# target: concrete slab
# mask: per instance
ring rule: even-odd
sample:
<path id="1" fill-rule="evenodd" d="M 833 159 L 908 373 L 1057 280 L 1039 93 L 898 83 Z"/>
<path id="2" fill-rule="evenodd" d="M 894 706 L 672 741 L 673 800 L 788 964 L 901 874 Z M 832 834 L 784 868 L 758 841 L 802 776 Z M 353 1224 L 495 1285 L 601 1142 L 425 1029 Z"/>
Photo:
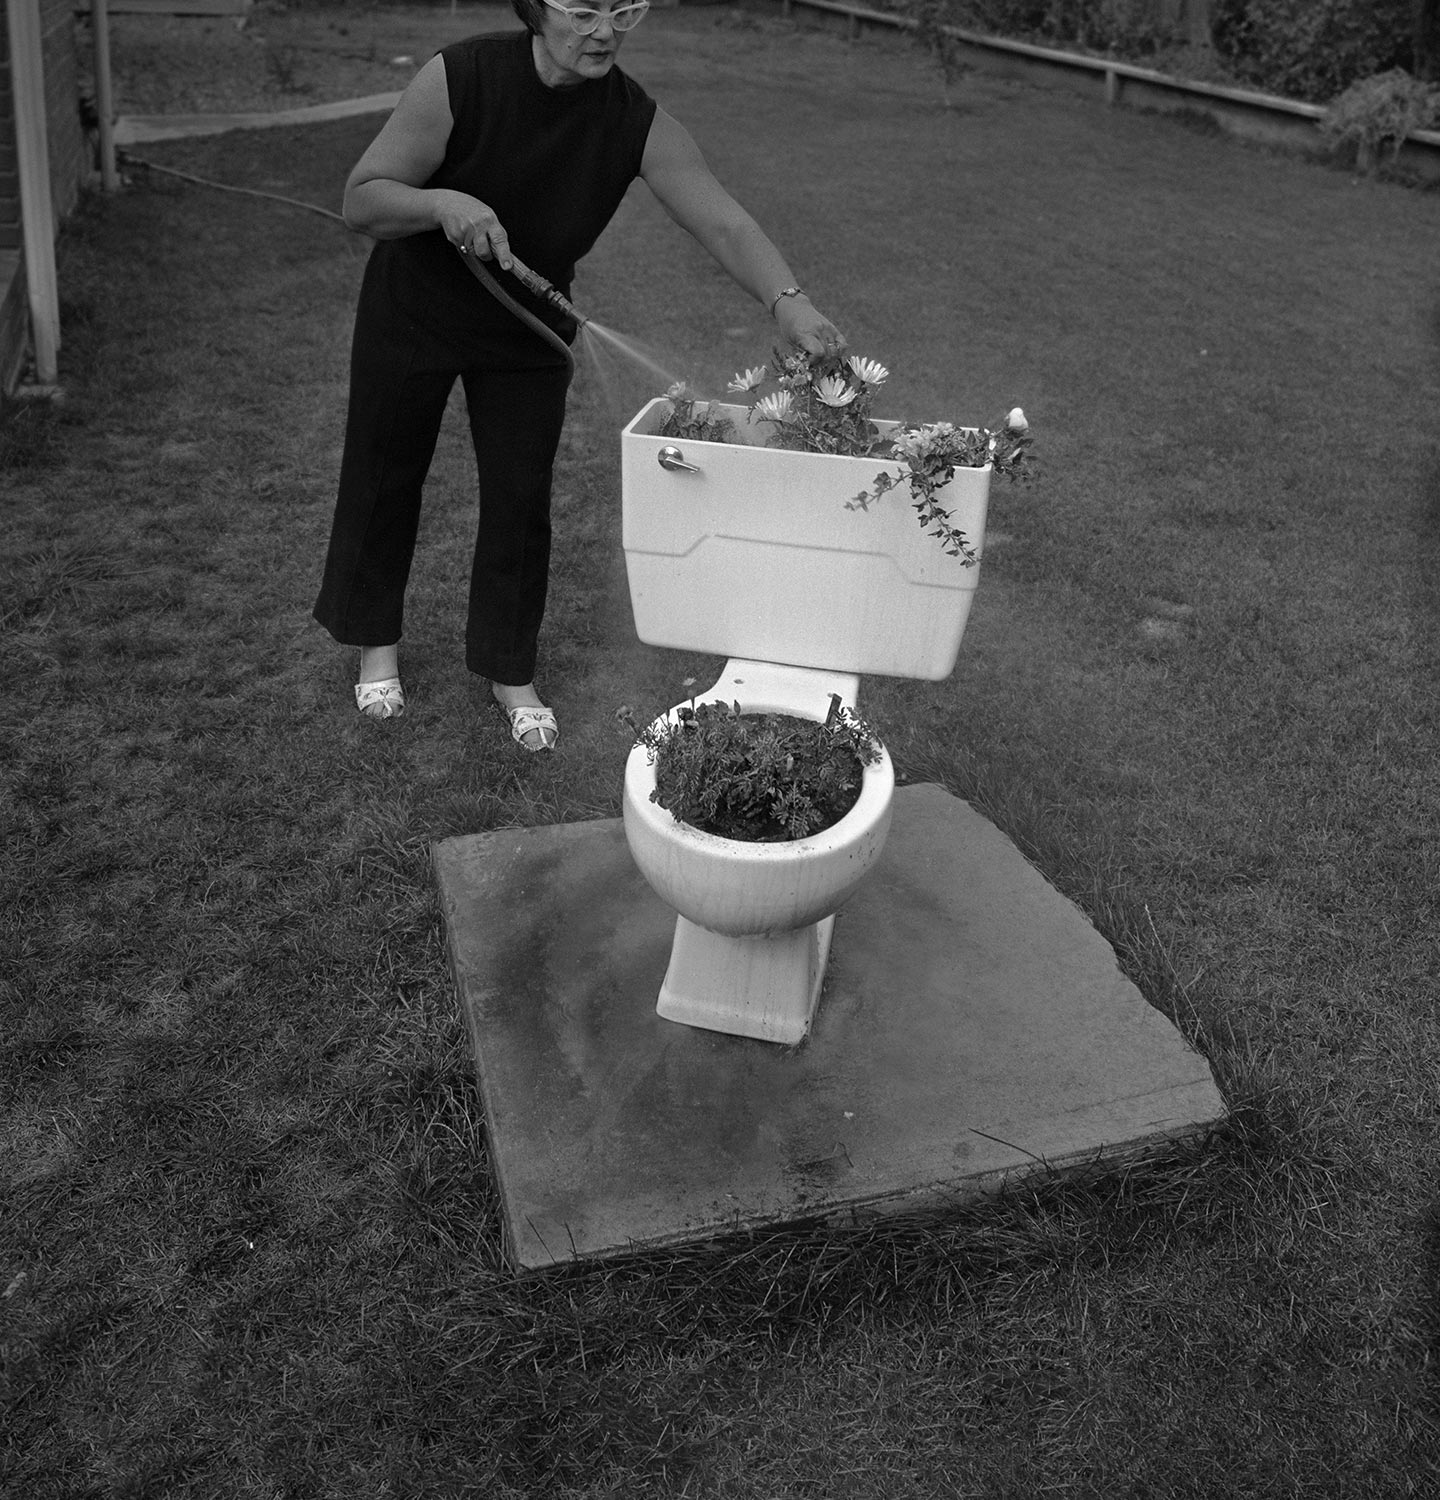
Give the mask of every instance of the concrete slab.
<path id="1" fill-rule="evenodd" d="M 1055 1170 L 1130 1156 L 1218 1121 L 1225 1109 L 1207 1064 L 1119 971 L 1113 951 L 1072 903 L 1055 891 L 993 825 L 939 787 L 898 789 L 892 833 L 876 873 L 838 916 L 826 985 L 810 1039 L 793 1049 L 678 1026 L 654 1014 L 675 920 L 633 867 L 619 820 L 503 831 L 447 840 L 433 849 L 453 977 L 473 1040 L 511 1262 L 521 1269 L 709 1238 L 776 1223 L 964 1200 L 1042 1164 Z"/>

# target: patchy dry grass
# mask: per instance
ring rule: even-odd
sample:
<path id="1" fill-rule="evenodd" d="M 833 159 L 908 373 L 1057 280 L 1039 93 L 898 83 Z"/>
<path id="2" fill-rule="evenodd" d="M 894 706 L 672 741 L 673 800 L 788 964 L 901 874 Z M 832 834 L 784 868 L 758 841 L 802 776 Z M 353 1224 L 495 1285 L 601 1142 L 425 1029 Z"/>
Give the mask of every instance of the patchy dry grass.
<path id="1" fill-rule="evenodd" d="M 1168 125 L 972 77 L 948 114 L 904 47 L 804 35 L 762 16 L 686 9 L 658 14 L 627 43 L 627 63 L 694 131 L 861 350 L 894 368 L 895 414 L 978 419 L 1023 402 L 1049 461 L 1043 490 L 997 496 L 983 582 L 957 674 L 944 684 L 866 682 L 866 699 L 906 779 L 940 781 L 983 807 L 1114 942 L 1128 971 L 1209 1055 L 1235 1109 L 1227 1128 L 1141 1169 L 1031 1185 L 951 1215 L 839 1234 L 809 1228 L 519 1281 L 502 1265 L 481 1110 L 443 959 L 426 847 L 448 833 L 615 814 L 623 750 L 610 718 L 616 703 L 664 704 L 707 665 L 634 643 L 619 565 L 614 420 L 597 390 L 577 390 L 559 480 L 556 590 L 541 678 L 566 724 L 561 754 L 521 757 L 465 675 L 459 639 L 472 484 L 462 422 L 443 434 L 416 566 L 404 665 L 414 713 L 390 726 L 357 721 L 348 699 L 352 662 L 308 620 L 338 459 L 349 321 L 365 247 L 323 218 L 157 179 L 86 207 L 62 240 L 67 406 L 26 410 L 1 428 L 0 601 L 9 710 L 0 732 L 4 841 L 0 1265 L 4 1490 L 28 1497 L 631 1496 L 1420 1496 L 1435 1480 L 1440 1291 L 1436 906 L 1440 782 L 1434 664 L 1440 654 L 1440 330 L 1430 266 L 1440 201 L 1251 152 Z M 576 300 L 711 386 L 769 351 L 766 324 L 649 204 L 637 197 L 584 269 Z M 329 205 L 374 120 L 147 148 L 172 166 Z"/>

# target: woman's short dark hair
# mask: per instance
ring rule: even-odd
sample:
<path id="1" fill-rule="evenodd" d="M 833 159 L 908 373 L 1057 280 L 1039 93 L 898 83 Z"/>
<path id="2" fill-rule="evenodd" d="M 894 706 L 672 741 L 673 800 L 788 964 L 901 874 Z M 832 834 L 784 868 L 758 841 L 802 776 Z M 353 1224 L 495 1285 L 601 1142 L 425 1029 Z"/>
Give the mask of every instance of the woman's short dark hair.
<path id="1" fill-rule="evenodd" d="M 511 0 L 512 8 L 517 16 L 531 33 L 538 34 L 543 30 L 544 12 L 542 0 Z"/>

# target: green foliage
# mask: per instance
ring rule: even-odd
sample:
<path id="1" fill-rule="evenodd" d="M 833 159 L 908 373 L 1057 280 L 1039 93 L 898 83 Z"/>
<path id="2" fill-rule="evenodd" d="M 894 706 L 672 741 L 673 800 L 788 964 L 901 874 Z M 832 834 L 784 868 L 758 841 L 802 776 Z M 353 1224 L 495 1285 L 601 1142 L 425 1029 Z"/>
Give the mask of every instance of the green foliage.
<path id="1" fill-rule="evenodd" d="M 1363 78 L 1397 67 L 1413 67 L 1413 0 L 1215 0 L 1213 30 L 1216 47 L 1234 79 L 1265 91 L 1310 102 L 1325 102 Z"/>
<path id="2" fill-rule="evenodd" d="M 817 356 L 773 350 L 772 363 L 738 372 L 727 387 L 749 407 L 747 420 L 771 425 L 770 448 L 834 456 L 883 458 L 898 465 L 900 473 L 880 472 L 867 490 L 846 501 L 846 508 L 861 510 L 903 481 L 908 484 L 921 528 L 939 540 L 945 551 L 972 566 L 978 559 L 964 532 L 953 525 L 940 497 L 958 468 L 990 468 L 1010 479 L 1032 477 L 1026 462 L 1031 441 L 1023 410 L 1018 406 L 992 428 L 960 428 L 948 422 L 914 426 L 903 424 L 885 433 L 871 415 L 875 394 L 889 377 L 889 371 L 875 360 L 859 356 Z M 713 405 L 695 402 L 682 381 L 666 392 L 672 408 L 659 430 L 660 435 L 699 438 L 716 431 L 716 441 L 727 441 L 733 424 L 714 415 Z M 760 391 L 772 380 L 777 389 L 763 396 Z"/>
<path id="3" fill-rule="evenodd" d="M 873 398 L 890 373 L 875 361 L 855 356 L 809 356 L 803 353 L 772 350 L 772 362 L 736 375 L 728 387 L 750 406 L 753 419 L 770 424 L 774 429 L 768 446 L 793 451 L 846 456 L 869 456 L 887 447 L 872 416 Z M 760 394 L 764 383 L 773 378 L 777 390 L 766 397 Z"/>
<path id="4" fill-rule="evenodd" d="M 660 436 L 701 441 L 726 442 L 733 436 L 734 427 L 729 418 L 715 413 L 716 403 L 696 400 L 682 381 L 670 386 L 666 394 L 672 406 L 657 431 Z"/>
<path id="5" fill-rule="evenodd" d="M 938 0 L 939 8 L 948 13 L 948 24 L 992 35 L 1025 38 L 1092 51 L 1112 51 L 1128 55 L 1152 56 L 1168 39 L 1168 28 L 1161 24 L 1157 0 Z"/>
<path id="6" fill-rule="evenodd" d="M 743 713 L 738 702 L 692 702 L 661 723 L 638 729 L 627 707 L 616 716 L 629 725 L 656 768 L 656 786 L 651 798 L 678 820 L 718 836 L 752 842 L 777 842 L 808 837 L 836 824 L 859 798 L 864 768 L 880 759 L 879 741 L 870 726 L 832 695 L 831 709 L 824 722 L 775 713 Z"/>
<path id="7" fill-rule="evenodd" d="M 1367 169 L 1373 166 L 1379 149 L 1388 142 L 1396 158 L 1407 135 L 1432 123 L 1440 109 L 1440 90 L 1433 90 L 1399 68 L 1353 84 L 1331 105 L 1320 125 L 1323 134 L 1338 145 L 1354 145 L 1360 165 Z"/>
<path id="8" fill-rule="evenodd" d="M 1415 0 L 1211 0 L 1209 10 L 1214 69 L 1235 82 L 1265 92 L 1312 102 L 1326 101 L 1357 81 L 1399 66 L 1421 76 L 1435 61 L 1422 38 Z M 1095 53 L 1193 75 L 1197 69 L 1193 37 L 1180 33 L 1180 7 L 1155 0 L 893 0 L 892 8 L 917 15 L 916 5 L 941 9 L 945 22 L 968 30 Z"/>
<path id="9" fill-rule="evenodd" d="M 934 58 L 942 74 L 944 104 L 947 109 L 951 107 L 951 88 L 968 69 L 961 60 L 959 44 L 949 32 L 953 24 L 948 0 L 901 0 L 900 8 L 917 23 L 913 36 L 916 46 Z"/>
<path id="10" fill-rule="evenodd" d="M 899 466 L 899 475 L 883 471 L 875 477 L 872 490 L 861 492 L 847 502 L 847 509 L 862 509 L 903 482 L 907 483 L 922 530 L 939 540 L 944 550 L 970 567 L 979 560 L 965 533 L 953 525 L 940 499 L 958 468 L 991 468 L 994 473 L 1028 482 L 1033 476 L 1029 465 L 1030 431 L 1022 409 L 1017 408 L 992 428 L 964 429 L 945 422 L 914 427 L 903 426 L 890 436 L 890 456 Z"/>

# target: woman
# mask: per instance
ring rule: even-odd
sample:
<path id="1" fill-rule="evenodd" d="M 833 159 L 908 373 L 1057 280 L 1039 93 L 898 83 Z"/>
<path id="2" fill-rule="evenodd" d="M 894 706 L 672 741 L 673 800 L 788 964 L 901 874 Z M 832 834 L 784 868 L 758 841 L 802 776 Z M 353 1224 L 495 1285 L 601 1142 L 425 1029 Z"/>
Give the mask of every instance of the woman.
<path id="1" fill-rule="evenodd" d="M 405 587 L 415 544 L 422 488 L 453 381 L 463 382 L 479 472 L 480 520 L 471 578 L 466 640 L 467 667 L 487 680 L 517 743 L 534 752 L 554 747 L 559 725 L 534 686 L 537 643 L 548 581 L 551 470 L 563 420 L 569 368 L 560 352 L 477 284 L 461 256 L 493 262 L 505 292 L 568 339 L 575 335 L 568 322 L 506 275 L 513 255 L 567 293 L 576 261 L 593 245 L 636 175 L 739 284 L 772 312 L 784 341 L 815 355 L 844 348 L 842 335 L 810 304 L 778 250 L 713 176 L 689 134 L 615 65 L 624 34 L 644 17 L 648 0 L 606 0 L 609 10 L 542 0 L 511 0 L 525 32 L 479 36 L 443 49 L 420 70 L 348 179 L 344 202 L 346 223 L 378 240 L 367 266 L 356 317 L 348 421 L 336 511 L 316 617 L 338 641 L 362 648 L 355 702 L 361 713 L 385 719 L 404 712 L 398 664 Z"/>

